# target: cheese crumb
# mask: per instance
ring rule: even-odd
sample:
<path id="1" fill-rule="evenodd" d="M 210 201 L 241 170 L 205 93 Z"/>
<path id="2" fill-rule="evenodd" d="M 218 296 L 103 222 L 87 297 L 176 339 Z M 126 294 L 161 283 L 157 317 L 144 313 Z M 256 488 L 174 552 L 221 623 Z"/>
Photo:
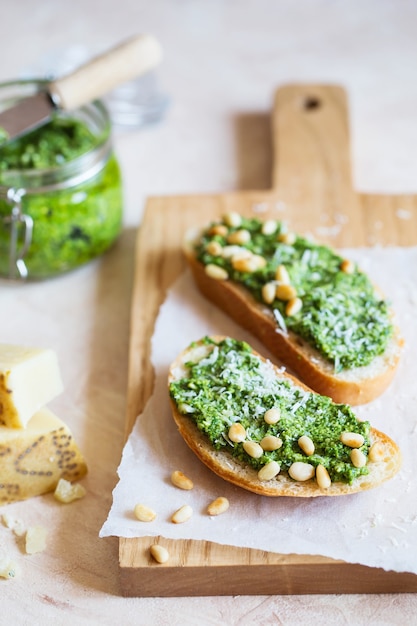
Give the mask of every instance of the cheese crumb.
<path id="1" fill-rule="evenodd" d="M 22 536 L 25 532 L 25 527 L 23 521 L 19 519 L 14 518 L 6 513 L 2 515 L 2 521 L 4 526 L 13 531 L 16 536 Z"/>
<path id="2" fill-rule="evenodd" d="M 44 527 L 40 526 L 33 526 L 28 529 L 26 533 L 26 543 L 25 548 L 27 554 L 33 554 L 41 552 L 46 548 L 47 531 Z"/>
<path id="3" fill-rule="evenodd" d="M 86 494 L 86 490 L 82 485 L 77 483 L 73 484 L 66 480 L 61 478 L 58 483 L 54 493 L 54 497 L 60 502 L 65 503 L 70 503 L 75 500 L 84 497 Z"/>
<path id="4" fill-rule="evenodd" d="M 0 577 L 6 579 L 12 578 L 16 577 L 18 573 L 18 569 L 16 565 L 12 559 L 2 550 L 0 550 Z"/>

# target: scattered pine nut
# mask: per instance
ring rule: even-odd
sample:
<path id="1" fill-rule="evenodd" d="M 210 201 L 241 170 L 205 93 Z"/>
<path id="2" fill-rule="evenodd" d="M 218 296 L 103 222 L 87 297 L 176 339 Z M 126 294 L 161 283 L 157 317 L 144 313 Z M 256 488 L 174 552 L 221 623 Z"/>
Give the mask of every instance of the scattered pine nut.
<path id="1" fill-rule="evenodd" d="M 215 224 L 209 229 L 208 234 L 212 236 L 218 235 L 219 236 L 226 237 L 226 236 L 228 232 L 228 227 L 223 224 Z"/>
<path id="2" fill-rule="evenodd" d="M 296 242 L 296 237 L 295 233 L 291 232 L 286 232 L 284 233 L 280 233 L 277 238 L 279 242 L 284 243 L 288 245 L 292 245 Z"/>
<path id="3" fill-rule="evenodd" d="M 174 513 L 171 518 L 171 521 L 176 524 L 183 523 L 187 521 L 191 518 L 193 511 L 191 506 L 189 505 L 183 505 L 181 508 L 174 512 Z"/>
<path id="4" fill-rule="evenodd" d="M 344 260 L 343 260 L 340 266 L 341 271 L 346 272 L 344 273 L 350 274 L 354 273 L 355 267 L 353 261 L 346 259 Z"/>
<path id="5" fill-rule="evenodd" d="M 251 239 L 251 233 L 246 229 L 242 229 L 231 232 L 228 236 L 227 239 L 228 244 L 235 244 L 240 245 L 248 243 Z"/>
<path id="6" fill-rule="evenodd" d="M 330 487 L 331 485 L 331 480 L 328 472 L 326 468 L 322 465 L 318 465 L 316 469 L 316 477 L 317 483 L 320 489 L 326 489 Z"/>
<path id="7" fill-rule="evenodd" d="M 305 481 L 311 479 L 315 474 L 315 467 L 307 463 L 297 461 L 297 462 L 292 463 L 288 471 L 290 477 L 297 481 Z"/>
<path id="8" fill-rule="evenodd" d="M 263 300 L 266 304 L 270 304 L 274 301 L 276 292 L 276 285 L 275 283 L 271 281 L 272 282 L 265 283 L 262 288 L 262 296 Z"/>
<path id="9" fill-rule="evenodd" d="M 134 513 L 136 518 L 140 521 L 145 522 L 149 522 L 153 521 L 156 517 L 156 512 L 149 507 L 143 504 L 139 503 L 134 508 Z"/>
<path id="10" fill-rule="evenodd" d="M 238 228 L 241 224 L 242 222 L 242 218 L 240 214 L 234 211 L 228 211 L 223 217 L 223 219 L 226 225 L 230 227 Z"/>
<path id="11" fill-rule="evenodd" d="M 171 481 L 173 485 L 181 489 L 185 490 L 189 490 L 193 489 L 194 485 L 192 480 L 186 476 L 182 471 L 176 470 L 171 475 Z"/>
<path id="12" fill-rule="evenodd" d="M 272 425 L 277 423 L 280 419 L 280 409 L 275 407 L 266 411 L 264 415 L 264 421 L 268 424 Z"/>
<path id="13" fill-rule="evenodd" d="M 253 255 L 248 256 L 234 256 L 232 259 L 232 265 L 235 270 L 240 272 L 251 273 L 256 272 L 259 268 L 259 260 Z"/>
<path id="14" fill-rule="evenodd" d="M 207 511 L 210 516 L 216 516 L 221 514 L 227 511 L 229 507 L 229 502 L 227 498 L 223 497 L 218 497 L 208 505 Z"/>
<path id="15" fill-rule="evenodd" d="M 306 436 L 308 435 L 302 435 L 298 440 L 298 444 L 301 449 L 307 456 L 312 456 L 310 455 L 314 454 L 315 448 L 314 444 L 310 437 Z"/>
<path id="16" fill-rule="evenodd" d="M 281 448 L 282 444 L 283 444 L 282 440 L 278 437 L 273 435 L 267 435 L 260 441 L 260 445 L 264 451 L 273 451 L 278 449 Z"/>
<path id="17" fill-rule="evenodd" d="M 253 458 L 260 458 L 263 454 L 264 451 L 259 443 L 252 441 L 246 441 L 243 443 L 243 447 L 246 453 Z"/>
<path id="18" fill-rule="evenodd" d="M 170 556 L 169 553 L 166 548 L 158 544 L 153 544 L 150 548 L 150 553 L 154 560 L 158 563 L 162 564 L 168 561 Z"/>
<path id="19" fill-rule="evenodd" d="M 364 443 L 364 438 L 361 434 L 352 432 L 348 432 L 344 431 L 340 436 L 340 441 L 345 445 L 352 448 L 360 448 Z"/>
<path id="20" fill-rule="evenodd" d="M 227 245 L 223 247 L 222 254 L 223 258 L 244 257 L 248 257 L 252 255 L 251 251 L 246 248 L 242 247 L 238 245 Z"/>
<path id="21" fill-rule="evenodd" d="M 219 242 L 215 240 L 211 240 L 208 244 L 207 243 L 206 250 L 209 254 L 214 256 L 218 256 L 222 255 L 223 248 Z"/>
<path id="22" fill-rule="evenodd" d="M 296 315 L 302 308 L 302 301 L 299 297 L 295 297 L 291 299 L 290 299 L 287 304 L 285 310 L 286 315 L 290 317 Z"/>
<path id="23" fill-rule="evenodd" d="M 272 460 L 264 465 L 258 472 L 258 479 L 262 481 L 267 481 L 272 479 L 279 474 L 280 470 L 280 466 L 277 461 Z"/>
<path id="24" fill-rule="evenodd" d="M 263 222 L 262 227 L 262 234 L 267 236 L 272 234 L 276 232 L 277 226 L 277 222 L 274 220 L 270 219 Z"/>
<path id="25" fill-rule="evenodd" d="M 367 461 L 366 455 L 359 449 L 354 447 L 351 451 L 350 456 L 352 463 L 356 468 L 360 468 L 365 466 Z"/>
<path id="26" fill-rule="evenodd" d="M 276 290 L 276 297 L 281 300 L 285 301 L 289 301 L 295 298 L 297 294 L 296 290 L 292 285 L 288 284 L 278 284 Z"/>
<path id="27" fill-rule="evenodd" d="M 223 268 L 217 265 L 213 264 L 207 264 L 205 267 L 205 272 L 209 277 L 214 279 L 217 280 L 227 280 L 228 276 L 228 275 L 227 271 Z"/>
<path id="28" fill-rule="evenodd" d="M 290 284 L 290 277 L 287 268 L 283 265 L 282 264 L 277 267 L 275 275 L 275 279 L 281 283 L 282 284 Z"/>
<path id="29" fill-rule="evenodd" d="M 231 441 L 235 443 L 243 442 L 246 438 L 246 431 L 242 424 L 238 422 L 234 422 L 230 427 L 228 432 L 228 436 Z"/>

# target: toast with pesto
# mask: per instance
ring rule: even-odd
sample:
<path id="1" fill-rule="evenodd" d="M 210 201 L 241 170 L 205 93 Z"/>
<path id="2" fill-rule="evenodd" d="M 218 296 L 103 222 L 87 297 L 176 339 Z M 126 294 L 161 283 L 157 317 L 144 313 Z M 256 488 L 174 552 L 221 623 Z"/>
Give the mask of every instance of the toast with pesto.
<path id="1" fill-rule="evenodd" d="M 367 422 L 358 420 L 350 406 L 333 402 L 330 398 L 316 393 L 281 368 L 261 356 L 246 343 L 227 337 L 213 336 L 191 343 L 171 364 L 168 378 L 169 392 L 172 414 L 180 434 L 190 448 L 205 465 L 221 478 L 254 493 L 267 496 L 285 496 L 306 497 L 346 495 L 374 488 L 395 475 L 401 466 L 401 453 L 396 443 L 383 433 L 376 430 Z"/>
<path id="2" fill-rule="evenodd" d="M 282 222 L 243 217 L 236 213 L 228 213 L 223 219 L 210 223 L 201 232 L 188 232 L 184 244 L 184 252 L 197 287 L 204 296 L 259 339 L 271 353 L 312 389 L 330 397 L 335 401 L 355 405 L 369 402 L 381 394 L 391 382 L 398 364 L 403 342 L 394 320 L 393 311 L 366 274 L 351 261 L 340 256 L 336 251 L 287 230 Z"/>

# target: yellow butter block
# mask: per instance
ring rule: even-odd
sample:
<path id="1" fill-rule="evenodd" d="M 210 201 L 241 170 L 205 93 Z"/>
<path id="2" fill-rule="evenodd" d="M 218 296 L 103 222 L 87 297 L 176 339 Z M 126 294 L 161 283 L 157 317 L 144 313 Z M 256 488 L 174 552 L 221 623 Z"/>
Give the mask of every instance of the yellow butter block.
<path id="1" fill-rule="evenodd" d="M 0 425 L 12 428 L 25 428 L 32 416 L 41 408 L 62 392 L 63 386 L 56 354 L 53 350 L 27 347 L 5 344 L 0 344 Z"/>
<path id="2" fill-rule="evenodd" d="M 43 408 L 35 414 L 24 429 L 0 427 L 0 504 L 25 499 L 55 490 L 60 478 L 73 482 L 78 480 L 87 473 L 87 465 L 66 424 L 47 408 Z"/>

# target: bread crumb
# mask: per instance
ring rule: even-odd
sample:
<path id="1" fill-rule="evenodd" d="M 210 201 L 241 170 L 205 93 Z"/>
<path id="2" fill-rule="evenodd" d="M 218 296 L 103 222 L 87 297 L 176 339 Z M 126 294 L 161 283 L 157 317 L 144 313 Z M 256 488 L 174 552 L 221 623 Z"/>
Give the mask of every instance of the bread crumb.
<path id="1" fill-rule="evenodd" d="M 77 483 L 73 484 L 66 480 L 61 478 L 58 483 L 55 490 L 54 495 L 55 499 L 62 503 L 70 503 L 85 496 L 86 494 L 86 490 L 81 484 Z"/>
<path id="2" fill-rule="evenodd" d="M 25 549 L 27 554 L 33 554 L 41 552 L 46 548 L 47 531 L 44 527 L 40 526 L 33 526 L 28 529 L 26 533 L 26 538 Z"/>

